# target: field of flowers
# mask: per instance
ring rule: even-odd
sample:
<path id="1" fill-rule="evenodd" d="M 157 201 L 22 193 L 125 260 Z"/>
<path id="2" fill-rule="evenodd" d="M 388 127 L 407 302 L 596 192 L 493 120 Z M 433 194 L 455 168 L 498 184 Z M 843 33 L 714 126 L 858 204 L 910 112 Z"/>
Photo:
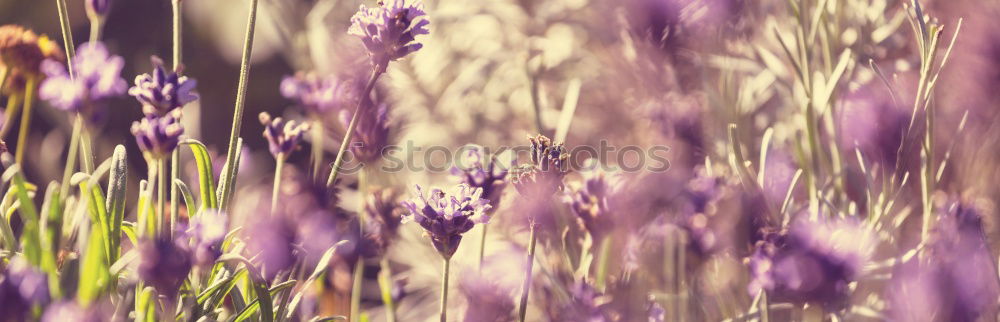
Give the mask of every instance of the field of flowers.
<path id="1" fill-rule="evenodd" d="M 995 321 L 1000 319 L 1000 280 L 997 218 L 1000 187 L 1000 0 L 0 0 L 0 321 L 832 321 Z"/>

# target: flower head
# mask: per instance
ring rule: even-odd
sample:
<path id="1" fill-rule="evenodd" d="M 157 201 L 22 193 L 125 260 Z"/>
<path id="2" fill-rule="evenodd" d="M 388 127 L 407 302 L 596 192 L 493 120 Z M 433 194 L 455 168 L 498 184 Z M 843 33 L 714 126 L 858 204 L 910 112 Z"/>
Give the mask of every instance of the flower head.
<path id="1" fill-rule="evenodd" d="M 128 90 L 129 95 L 134 96 L 143 106 L 143 113 L 149 116 L 163 115 L 190 102 L 197 100 L 198 96 L 195 92 L 196 80 L 180 75 L 180 70 L 169 72 L 164 68 L 163 60 L 155 56 L 151 58 L 154 68 L 151 73 L 139 75 L 135 79 L 135 85 Z"/>
<path id="2" fill-rule="evenodd" d="M 754 295 L 761 289 L 767 290 L 779 301 L 789 301 L 811 302 L 834 307 L 842 305 L 847 297 L 848 285 L 860 275 L 862 266 L 869 260 L 874 250 L 876 240 L 872 231 L 867 227 L 853 220 L 841 219 L 831 219 L 820 221 L 798 221 L 787 234 L 759 244 L 756 251 L 748 260 L 752 278 L 749 292 Z"/>
<path id="3" fill-rule="evenodd" d="M 475 145 L 468 145 L 463 148 L 464 152 L 459 160 L 457 165 L 451 168 L 451 173 L 459 182 L 474 187 L 483 189 L 483 196 L 491 202 L 492 206 L 496 207 L 506 183 L 506 179 L 512 165 L 499 164 L 497 156 L 493 156 L 486 160 L 487 157 L 485 149 L 481 146 Z"/>
<path id="4" fill-rule="evenodd" d="M 583 177 L 582 182 L 569 188 L 570 192 L 564 197 L 564 201 L 569 204 L 573 212 L 584 226 L 595 238 L 601 236 L 610 231 L 614 224 L 611 215 L 611 201 L 621 191 L 622 183 L 617 173 L 607 173 L 601 169 L 594 159 L 590 159 L 585 167 L 586 170 L 580 172 Z"/>
<path id="5" fill-rule="evenodd" d="M 427 28 L 429 24 L 421 1 L 414 1 L 408 4 L 409 0 L 388 0 L 380 6 L 371 8 L 361 5 L 358 12 L 351 19 L 352 25 L 347 33 L 359 37 L 368 51 L 373 65 L 381 71 L 384 71 L 390 61 L 399 59 L 422 48 L 422 44 L 415 42 L 415 36 L 429 33 Z"/>
<path id="6" fill-rule="evenodd" d="M 203 211 L 193 218 L 187 233 L 192 238 L 192 250 L 194 262 L 197 266 L 206 267 L 213 264 L 222 254 L 221 245 L 227 234 L 228 221 L 228 217 L 223 213 L 215 211 Z"/>
<path id="7" fill-rule="evenodd" d="M 17 25 L 5 25 L 0 27 L 0 70 L 6 70 L 7 76 L 6 84 L 0 89 L 0 93 L 11 95 L 24 91 L 29 78 L 45 76 L 41 71 L 41 62 L 47 59 L 62 61 L 64 57 L 61 48 L 53 41 L 44 35 L 38 35 L 29 30 Z"/>
<path id="8" fill-rule="evenodd" d="M 89 17 L 101 19 L 105 18 L 110 10 L 112 0 L 86 0 L 85 3 L 87 12 Z"/>
<path id="9" fill-rule="evenodd" d="M 176 293 L 192 268 L 192 260 L 190 250 L 182 239 L 156 238 L 155 239 L 142 241 L 139 246 L 140 260 L 138 267 L 139 277 L 158 291 L 171 297 Z"/>
<path id="10" fill-rule="evenodd" d="M 449 194 L 439 189 L 432 189 L 426 197 L 420 185 L 416 185 L 417 196 L 401 204 L 410 212 L 402 218 L 403 223 L 415 221 L 423 227 L 432 240 L 432 243 L 441 255 L 446 258 L 450 258 L 456 251 L 462 238 L 462 234 L 471 230 L 476 223 L 485 223 L 489 221 L 486 211 L 491 207 L 486 199 L 482 199 L 482 188 L 473 188 L 464 184 L 459 184 Z"/>
<path id="11" fill-rule="evenodd" d="M 399 204 L 395 202 L 400 194 L 395 190 L 386 188 L 372 191 L 367 197 L 365 201 L 365 214 L 371 217 L 370 224 L 370 233 L 371 239 L 381 251 L 382 253 L 397 236 L 399 227 L 401 223 L 402 211 L 398 206 Z"/>
<path id="12" fill-rule="evenodd" d="M 330 112 L 347 111 L 348 107 L 356 104 L 358 99 L 353 82 L 341 80 L 332 75 L 322 76 L 305 73 L 298 73 L 293 76 L 285 76 L 280 85 L 280 93 L 286 98 L 295 100 L 298 104 L 310 114 L 317 115 L 323 115 Z"/>
<path id="13" fill-rule="evenodd" d="M 22 257 L 16 257 L 0 273 L 0 308 L 0 320 L 7 321 L 16 321 L 25 320 L 29 317 L 33 306 L 46 304 L 50 300 L 47 275 L 33 267 Z"/>
<path id="14" fill-rule="evenodd" d="M 285 157 L 298 148 L 298 144 L 305 132 L 309 130 L 310 126 L 308 123 L 297 124 L 294 120 L 285 121 L 281 117 L 273 118 L 266 112 L 259 113 L 259 120 L 265 127 L 263 134 L 268 141 L 271 154 L 276 157 Z"/>
<path id="15" fill-rule="evenodd" d="M 296 227 L 280 216 L 274 216 L 259 219 L 248 226 L 244 235 L 247 239 L 247 248 L 250 253 L 256 256 L 265 279 L 273 280 L 280 271 L 290 267 L 294 261 L 293 252 L 296 239 Z"/>
<path id="16" fill-rule="evenodd" d="M 562 144 L 553 143 L 548 137 L 539 134 L 533 137 L 528 137 L 531 144 L 530 154 L 532 163 L 528 165 L 523 165 L 515 169 L 513 183 L 515 187 L 522 196 L 550 196 L 562 188 L 562 179 L 568 171 L 568 165 L 567 161 L 569 156 Z"/>
<path id="17" fill-rule="evenodd" d="M 124 62 L 122 57 L 110 54 L 102 43 L 98 42 L 84 44 L 78 47 L 71 67 L 75 73 L 72 79 L 66 69 L 57 61 L 49 59 L 42 62 L 41 69 L 48 76 L 39 89 L 39 97 L 46 100 L 56 107 L 67 111 L 78 112 L 85 109 L 92 108 L 109 98 L 124 94 L 128 85 L 120 75 Z"/>
<path id="18" fill-rule="evenodd" d="M 507 322 L 515 320 L 513 314 L 517 309 L 513 296 L 513 290 L 507 287 L 495 279 L 482 273 L 470 272 L 465 272 L 459 281 L 458 288 L 468 304 L 463 321 Z"/>
<path id="19" fill-rule="evenodd" d="M 135 136 L 137 144 L 143 152 L 155 158 L 161 158 L 171 153 L 177 146 L 184 131 L 180 121 L 182 113 L 180 109 L 175 109 L 169 113 L 162 116 L 152 116 L 148 115 L 139 121 L 133 122 L 131 129 L 132 134 Z"/>

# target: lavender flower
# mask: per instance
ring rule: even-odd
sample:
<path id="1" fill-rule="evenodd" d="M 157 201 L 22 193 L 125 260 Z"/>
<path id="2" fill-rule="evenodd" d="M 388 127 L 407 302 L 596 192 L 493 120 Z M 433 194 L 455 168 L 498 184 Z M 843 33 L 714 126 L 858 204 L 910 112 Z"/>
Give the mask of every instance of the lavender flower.
<path id="1" fill-rule="evenodd" d="M 894 275 L 889 291 L 890 314 L 897 320 L 916 321 L 928 320 L 941 321 L 977 321 L 981 317 L 993 315 L 998 307 L 996 300 L 1000 294 L 1000 289 L 995 268 L 995 259 L 988 247 L 988 242 L 985 238 L 981 214 L 968 204 L 949 202 L 939 212 L 938 219 L 933 228 L 926 261 L 904 263 Z"/>
<path id="2" fill-rule="evenodd" d="M 7 321 L 23 321 L 29 318 L 33 306 L 45 304 L 50 300 L 47 275 L 33 267 L 22 257 L 15 257 L 0 274 L 0 312 L 0 320 Z"/>
<path id="3" fill-rule="evenodd" d="M 155 239 L 142 241 L 139 246 L 140 261 L 137 269 L 139 277 L 145 282 L 153 287 L 162 294 L 166 294 L 168 298 L 172 298 L 176 293 L 192 268 L 192 262 L 191 251 L 181 239 L 157 238 Z"/>
<path id="4" fill-rule="evenodd" d="M 463 320 L 467 322 L 475 322 L 479 321 L 490 322 L 500 322 L 515 321 L 514 313 L 517 308 L 514 301 L 513 290 L 502 285 L 497 280 L 483 274 L 471 272 L 465 272 L 459 282 L 459 290 L 468 303 Z"/>
<path id="5" fill-rule="evenodd" d="M 358 100 L 354 84 L 348 81 L 341 80 L 334 76 L 319 76 L 314 74 L 298 73 L 294 76 L 285 76 L 280 85 L 280 93 L 286 98 L 294 100 L 310 114 L 317 116 L 336 111 L 346 112 L 349 106 L 353 106 Z"/>
<path id="6" fill-rule="evenodd" d="M 601 322 L 610 321 L 605 308 L 610 299 L 585 282 L 579 281 L 570 286 L 569 291 L 571 299 L 555 312 L 554 321 L 574 321 Z"/>
<path id="7" fill-rule="evenodd" d="M 45 310 L 41 318 L 41 322 L 61 322 L 65 321 L 88 322 L 94 322 L 107 321 L 111 320 L 111 310 L 106 303 L 97 303 L 85 308 L 74 301 L 62 301 L 51 305 Z"/>
<path id="8" fill-rule="evenodd" d="M 371 225 L 370 234 L 380 253 L 384 253 L 393 240 L 397 237 L 402 215 L 402 209 L 398 208 L 396 201 L 399 194 L 394 190 L 386 188 L 372 191 L 365 200 L 365 213 L 373 219 L 367 222 Z"/>
<path id="9" fill-rule="evenodd" d="M 457 249 L 464 233 L 472 229 L 475 223 L 485 223 L 489 221 L 486 211 L 491 207 L 486 199 L 481 198 L 482 188 L 473 188 L 464 184 L 459 184 L 449 194 L 439 189 L 431 189 L 429 196 L 425 196 L 421 187 L 417 184 L 416 189 L 417 197 L 401 203 L 410 213 L 403 216 L 402 222 L 415 221 L 423 227 L 431 238 L 433 245 L 445 259 L 450 259 Z"/>
<path id="10" fill-rule="evenodd" d="M 388 115 L 388 108 L 386 104 L 382 103 L 377 106 L 362 106 L 358 118 L 353 139 L 354 141 L 350 148 L 353 155 L 359 162 L 370 164 L 377 162 L 380 158 L 385 147 L 389 144 L 391 124 Z M 345 129 L 348 128 L 351 116 L 343 112 L 340 119 Z"/>
<path id="11" fill-rule="evenodd" d="M 562 187 L 562 180 L 567 172 L 567 160 L 569 156 L 562 144 L 555 144 L 548 138 L 541 134 L 528 138 L 531 144 L 531 165 L 523 165 L 515 169 L 513 183 L 515 187 L 522 196 L 550 196 Z"/>
<path id="12" fill-rule="evenodd" d="M 585 170 L 580 172 L 583 177 L 582 183 L 574 185 L 564 198 L 564 202 L 568 203 L 573 212 L 588 232 L 598 240 L 613 229 L 614 222 L 611 217 L 611 201 L 620 190 L 622 185 L 617 174 L 610 174 L 603 171 L 594 159 L 589 159 L 585 166 Z"/>
<path id="13" fill-rule="evenodd" d="M 651 294 L 649 300 L 648 307 L 647 305 L 648 322 L 665 322 L 666 311 L 655 299 Z"/>
<path id="14" fill-rule="evenodd" d="M 759 244 L 754 254 L 748 259 L 752 280 L 749 287 L 750 294 L 755 295 L 761 289 L 767 290 L 777 301 L 810 302 L 832 307 L 842 306 L 847 299 L 848 284 L 857 279 L 863 266 L 871 256 L 875 245 L 874 235 L 869 229 L 856 221 L 844 219 L 823 221 L 798 221 L 787 234 Z"/>
<path id="15" fill-rule="evenodd" d="M 347 33 L 359 37 L 368 51 L 373 65 L 380 72 L 384 72 L 389 62 L 403 57 L 422 48 L 422 44 L 415 42 L 415 36 L 429 33 L 427 26 L 429 22 L 423 9 L 422 1 L 417 0 L 407 4 L 408 0 L 389 0 L 378 7 L 368 8 L 362 4 L 357 12 L 351 19 L 352 25 Z"/>
<path id="16" fill-rule="evenodd" d="M 259 120 L 265 127 L 263 134 L 268 141 L 271 154 L 276 158 L 285 158 L 299 147 L 298 144 L 305 132 L 309 130 L 310 126 L 308 123 L 297 124 L 294 120 L 285 121 L 281 117 L 273 118 L 266 112 L 259 113 Z"/>
<path id="17" fill-rule="evenodd" d="M 202 211 L 192 219 L 191 228 L 186 232 L 192 239 L 193 243 L 192 252 L 195 265 L 202 267 L 211 266 L 222 253 L 221 244 L 226 237 L 228 224 L 228 217 L 223 213 L 215 211 Z"/>
<path id="18" fill-rule="evenodd" d="M 264 277 L 268 280 L 273 280 L 279 272 L 291 266 L 294 261 L 293 253 L 296 234 L 296 227 L 280 216 L 269 217 L 265 216 L 248 226 L 245 233 L 248 251 L 255 256 L 261 265 L 260 269 Z"/>
<path id="19" fill-rule="evenodd" d="M 149 74 L 138 75 L 135 79 L 135 86 L 129 89 L 128 93 L 143 104 L 143 113 L 149 116 L 155 116 L 167 114 L 174 109 L 182 107 L 186 104 L 197 100 L 198 96 L 195 92 L 196 80 L 180 75 L 181 69 L 171 72 L 167 72 L 161 59 L 155 56 L 151 59 L 155 69 Z"/>
<path id="20" fill-rule="evenodd" d="M 490 201 L 493 208 L 497 207 L 502 193 L 506 185 L 506 178 L 512 165 L 506 165 L 499 164 L 496 156 L 491 157 L 489 160 L 485 160 L 487 157 L 485 149 L 481 146 L 475 145 L 468 145 L 462 148 L 467 152 L 463 153 L 456 166 L 451 168 L 451 174 L 461 183 L 477 188 L 483 189 L 483 196 Z"/>
<path id="21" fill-rule="evenodd" d="M 131 132 L 135 137 L 138 145 L 143 152 L 148 154 L 154 158 L 161 158 L 171 153 L 179 143 L 180 137 L 183 134 L 184 130 L 180 123 L 182 113 L 180 109 L 174 109 L 174 110 L 162 116 L 148 115 L 140 120 L 132 123 Z"/>
<path id="22" fill-rule="evenodd" d="M 101 42 L 87 42 L 78 47 L 71 67 L 75 73 L 75 78 L 71 78 L 64 67 L 57 61 L 49 59 L 42 62 L 41 69 L 48 76 L 39 89 L 39 97 L 47 101 L 54 106 L 63 110 L 74 112 L 79 112 L 102 104 L 105 100 L 124 94 L 128 85 L 120 75 L 124 62 L 122 57 L 110 54 Z"/>
<path id="23" fill-rule="evenodd" d="M 104 19 L 107 15 L 110 10 L 112 0 L 86 0 L 85 3 L 87 12 L 89 16 L 94 17 L 100 19 Z"/>

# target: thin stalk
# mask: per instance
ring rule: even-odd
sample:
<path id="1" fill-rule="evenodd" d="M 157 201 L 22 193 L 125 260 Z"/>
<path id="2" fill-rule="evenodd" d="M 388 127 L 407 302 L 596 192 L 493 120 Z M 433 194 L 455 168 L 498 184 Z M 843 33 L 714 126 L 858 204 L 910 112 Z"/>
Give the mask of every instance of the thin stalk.
<path id="1" fill-rule="evenodd" d="M 93 43 L 99 41 L 101 37 L 104 24 L 104 18 L 95 17 L 91 19 L 90 32 L 89 41 Z"/>
<path id="2" fill-rule="evenodd" d="M 73 66 L 73 58 L 75 55 L 75 49 L 71 31 L 67 6 L 66 0 L 56 0 L 57 7 L 63 43 L 65 49 L 67 66 Z M 73 68 L 68 68 L 70 77 L 75 79 L 75 73 Z"/>
<path id="3" fill-rule="evenodd" d="M 248 20 L 243 49 L 238 87 L 231 130 L 226 159 L 227 171 L 223 174 L 225 179 L 219 182 L 230 182 L 235 179 L 238 166 L 233 165 L 236 161 L 237 147 L 243 115 L 246 96 L 250 64 L 250 60 L 252 51 L 258 0 L 250 0 L 250 9 L 248 15 Z M 231 192 L 229 188 L 224 188 L 220 204 L 221 209 L 228 209 Z"/>
<path id="4" fill-rule="evenodd" d="M 537 133 L 545 135 L 543 131 L 544 127 L 542 123 L 541 109 L 540 94 L 540 85 L 537 77 L 531 77 L 530 87 L 530 91 L 534 115 L 535 125 Z"/>
<path id="5" fill-rule="evenodd" d="M 353 273 L 350 308 L 350 320 L 355 322 L 360 321 L 360 307 L 361 289 L 363 280 L 364 264 L 363 259 L 359 257 L 356 262 Z"/>
<path id="6" fill-rule="evenodd" d="M 532 273 L 535 254 L 535 248 L 537 240 L 536 231 L 536 226 L 534 222 L 530 223 L 529 244 L 525 277 L 522 286 L 522 292 L 519 304 L 518 313 L 519 321 L 524 322 L 525 320 L 527 306 L 530 288 L 532 283 Z"/>
<path id="7" fill-rule="evenodd" d="M 17 143 L 17 149 L 15 155 L 15 162 L 18 164 L 22 164 L 27 141 L 28 133 L 30 126 L 31 117 L 37 84 L 38 80 L 37 77 L 29 76 L 27 80 L 26 88 L 25 89 L 24 110 L 22 114 L 20 128 Z"/>
<path id="8" fill-rule="evenodd" d="M 323 162 L 323 154 L 324 150 L 323 137 L 324 129 L 321 122 L 316 117 L 317 121 L 313 122 L 310 135 L 312 140 L 311 148 L 312 178 L 317 183 L 321 175 L 320 173 L 321 165 Z"/>
<path id="9" fill-rule="evenodd" d="M 166 222 L 166 203 L 165 205 L 166 197 L 166 160 L 162 158 L 156 160 L 157 171 L 158 175 L 157 186 L 157 227 L 162 237 L 163 236 L 169 236 L 170 232 Z"/>
<path id="10" fill-rule="evenodd" d="M 377 80 L 385 69 L 379 66 L 374 67 L 371 77 L 363 90 L 348 127 L 345 134 L 330 174 L 327 181 L 327 187 L 333 186 L 336 180 L 338 174 L 349 144 L 354 134 L 360 110 L 363 104 L 369 96 Z"/>
<path id="11" fill-rule="evenodd" d="M 382 299 L 385 306 L 386 316 L 386 322 L 396 322 L 396 311 L 393 297 L 392 296 L 392 276 L 391 269 L 387 256 L 383 256 L 380 263 L 381 269 L 378 279 L 380 287 Z"/>
<path id="12" fill-rule="evenodd" d="M 600 245 L 598 264 L 596 274 L 597 274 L 595 283 L 598 290 L 604 292 L 606 288 L 605 286 L 609 260 L 611 253 L 612 239 L 610 235 L 602 238 Z"/>
<path id="13" fill-rule="evenodd" d="M 11 128 L 12 122 L 8 120 L 12 120 L 17 117 L 21 107 L 20 103 L 20 95 L 14 94 L 8 97 L 5 113 L 4 119 L 9 121 L 3 124 L 2 128 L 0 128 L 0 140 L 5 139 Z"/>
<path id="14" fill-rule="evenodd" d="M 70 180 L 74 170 L 75 170 L 80 138 L 82 127 L 83 118 L 78 115 L 74 121 L 66 163 L 64 170 L 60 188 L 60 197 L 64 198 L 68 197 L 70 186 Z"/>
<path id="15" fill-rule="evenodd" d="M 170 228 L 171 234 L 175 231 L 178 220 L 180 202 L 178 188 L 175 183 L 179 175 L 180 149 L 175 147 L 170 158 L 171 162 L 170 163 L 170 179 L 168 183 L 170 187 Z M 189 212 L 189 219 L 191 214 Z"/>
<path id="16" fill-rule="evenodd" d="M 273 217 L 277 210 L 277 206 L 278 202 L 282 177 L 282 172 L 285 161 L 285 157 L 284 153 L 279 153 L 276 157 L 276 162 L 274 178 L 271 200 L 271 205 L 270 212 Z"/>
<path id="17" fill-rule="evenodd" d="M 448 289 L 449 278 L 450 264 L 450 259 L 445 257 L 444 262 L 444 271 L 442 275 L 442 289 L 441 293 L 440 314 L 440 322 L 447 322 L 447 311 Z"/>
<path id="18" fill-rule="evenodd" d="M 480 247 L 479 252 L 479 271 L 481 272 L 483 267 L 485 251 L 485 247 L 487 239 L 488 227 L 488 223 L 484 223 L 482 226 L 482 230 Z"/>
<path id="19" fill-rule="evenodd" d="M 172 0 L 173 30 L 172 37 L 173 35 L 173 65 L 176 71 L 181 64 L 182 60 L 182 40 L 181 42 L 182 21 L 181 0 Z"/>

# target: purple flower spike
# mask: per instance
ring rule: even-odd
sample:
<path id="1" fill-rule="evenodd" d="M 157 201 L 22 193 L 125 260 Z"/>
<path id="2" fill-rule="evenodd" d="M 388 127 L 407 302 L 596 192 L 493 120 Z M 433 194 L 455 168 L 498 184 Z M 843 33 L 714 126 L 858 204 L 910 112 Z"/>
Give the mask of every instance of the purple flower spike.
<path id="1" fill-rule="evenodd" d="M 351 18 L 352 25 L 347 33 L 359 37 L 368 51 L 373 65 L 381 72 L 385 71 L 389 61 L 399 59 L 422 48 L 422 44 L 415 41 L 415 36 L 429 33 L 427 27 L 429 23 L 420 0 L 407 4 L 408 0 L 389 0 L 381 6 L 369 8 L 361 4 L 358 12 Z"/>
<path id="2" fill-rule="evenodd" d="M 198 99 L 198 95 L 195 92 L 196 80 L 180 75 L 180 71 L 167 72 L 161 59 L 155 56 L 151 58 L 155 69 L 151 73 L 137 76 L 135 80 L 135 86 L 129 89 L 128 93 L 143 104 L 143 113 L 149 116 L 163 115 Z"/>
<path id="3" fill-rule="evenodd" d="M 483 196 L 490 201 L 493 207 L 495 208 L 506 185 L 506 179 L 509 172 L 513 165 L 511 164 L 503 165 L 498 163 L 497 156 L 493 156 L 486 160 L 487 156 L 484 148 L 477 145 L 468 145 L 463 148 L 465 151 L 459 160 L 457 165 L 451 168 L 451 174 L 461 183 L 467 184 L 472 187 L 483 189 Z"/>
<path id="4" fill-rule="evenodd" d="M 135 137 L 138 145 L 143 152 L 149 154 L 155 158 L 161 158 L 171 153 L 177 146 L 184 130 L 180 122 L 181 114 L 181 109 L 176 109 L 165 115 L 161 116 L 147 116 L 132 124 L 131 131 Z"/>
<path id="5" fill-rule="evenodd" d="M 140 260 L 138 267 L 138 273 L 140 278 L 153 287 L 159 292 L 172 298 L 176 293 L 192 268 L 192 262 L 191 253 L 186 244 L 180 239 L 174 239 L 158 238 L 158 239 L 142 241 L 139 246 Z"/>
<path id="6" fill-rule="evenodd" d="M 617 174 L 604 172 L 594 159 L 590 159 L 583 168 L 587 170 L 580 172 L 583 177 L 583 181 L 571 189 L 572 191 L 565 196 L 565 201 L 589 233 L 596 238 L 600 238 L 612 229 L 614 222 L 611 217 L 611 201 L 620 190 L 622 186 L 620 178 Z"/>
<path id="7" fill-rule="evenodd" d="M 522 196 L 550 196 L 562 188 L 562 180 L 568 171 L 568 153 L 563 145 L 554 143 L 544 135 L 528 136 L 531 146 L 531 165 L 523 165 L 515 169 L 513 183 L 515 187 Z"/>
<path id="8" fill-rule="evenodd" d="M 268 141 L 271 154 L 276 158 L 285 158 L 299 147 L 298 144 L 305 132 L 310 129 L 310 125 L 307 123 L 296 124 L 294 120 L 285 121 L 281 117 L 273 118 L 266 112 L 259 113 L 259 120 L 265 127 L 263 134 Z"/>
<path id="9" fill-rule="evenodd" d="M 296 227 L 280 216 L 262 218 L 248 226 L 244 235 L 247 239 L 247 248 L 250 253 L 257 257 L 262 273 L 267 280 L 273 280 L 279 272 L 291 266 L 294 261 L 293 253 L 296 239 Z M 318 228 L 312 223 L 302 228 L 311 229 Z"/>
<path id="10" fill-rule="evenodd" d="M 485 223 L 489 221 L 486 211 L 491 207 L 487 199 L 482 199 L 482 188 L 473 188 L 464 184 L 459 184 L 449 194 L 439 189 L 432 189 L 426 197 L 418 184 L 416 188 L 417 197 L 401 203 L 410 212 L 401 219 L 403 223 L 415 221 L 423 227 L 431 238 L 434 246 L 444 258 L 449 259 L 456 251 L 462 238 L 462 234 L 471 230 L 476 223 Z"/>
<path id="11" fill-rule="evenodd" d="M 0 321 L 22 321 L 29 319 L 33 305 L 44 305 L 50 300 L 47 275 L 33 267 L 22 257 L 16 257 L 0 273 L 0 309 Z"/>
<path id="12" fill-rule="evenodd" d="M 75 78 L 71 78 L 61 63 L 57 61 L 49 59 L 42 62 L 40 70 L 48 76 L 39 89 L 39 97 L 47 101 L 52 105 L 60 109 L 72 112 L 78 112 L 90 109 L 103 104 L 107 99 L 124 94 L 127 88 L 127 83 L 120 75 L 124 62 L 122 57 L 110 54 L 102 43 L 98 42 L 85 43 L 78 47 L 71 67 L 75 74 Z"/>
<path id="13" fill-rule="evenodd" d="M 339 79 L 334 76 L 319 76 L 314 74 L 298 73 L 294 76 L 285 76 L 280 85 L 280 93 L 286 98 L 294 100 L 310 114 L 320 115 L 341 110 L 345 111 L 349 106 L 353 107 L 357 100 L 353 84 Z"/>
<path id="14" fill-rule="evenodd" d="M 86 0 L 85 3 L 87 12 L 90 16 L 103 19 L 107 15 L 110 10 L 112 0 Z"/>
<path id="15" fill-rule="evenodd" d="M 228 231 L 228 217 L 223 213 L 215 211 L 202 211 L 192 219 L 191 227 L 186 231 L 192 239 L 194 263 L 201 267 L 207 267 L 215 263 L 216 259 L 222 255 L 221 244 L 225 238 Z"/>

